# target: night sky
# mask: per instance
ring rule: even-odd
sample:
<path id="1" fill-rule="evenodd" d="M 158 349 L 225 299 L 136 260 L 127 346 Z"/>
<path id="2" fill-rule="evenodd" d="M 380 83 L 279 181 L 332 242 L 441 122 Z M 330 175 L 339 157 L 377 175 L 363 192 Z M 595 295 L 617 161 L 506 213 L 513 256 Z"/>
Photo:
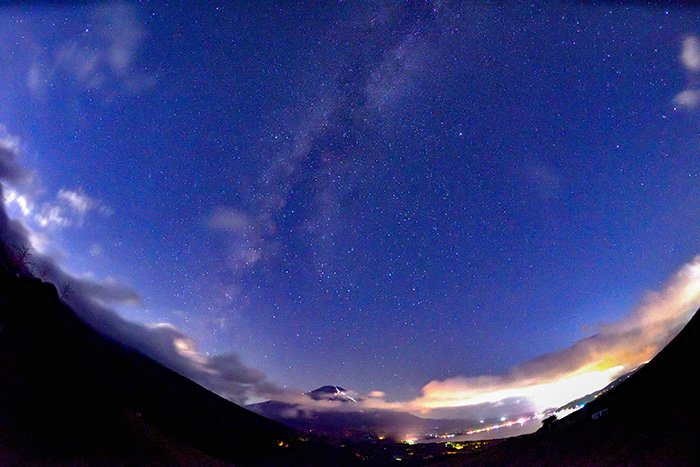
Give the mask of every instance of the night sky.
<path id="1" fill-rule="evenodd" d="M 682 7 L 545 2 L 546 6 L 479 1 L 454 3 L 345 3 L 311 6 L 269 3 L 192 5 L 120 3 L 0 7 L 0 135 L 32 176 L 5 193 L 7 211 L 31 229 L 33 246 L 75 276 L 131 287 L 141 302 L 112 305 L 123 318 L 141 323 L 169 323 L 193 339 L 202 355 L 235 354 L 278 386 L 305 389 L 335 383 L 362 393 L 383 391 L 387 400 L 417 399 L 428 382 L 504 374 L 538 356 L 564 351 L 580 340 L 599 333 L 602 323 L 619 323 L 650 300 L 646 290 L 659 290 L 700 251 L 700 39 L 700 10 Z"/>

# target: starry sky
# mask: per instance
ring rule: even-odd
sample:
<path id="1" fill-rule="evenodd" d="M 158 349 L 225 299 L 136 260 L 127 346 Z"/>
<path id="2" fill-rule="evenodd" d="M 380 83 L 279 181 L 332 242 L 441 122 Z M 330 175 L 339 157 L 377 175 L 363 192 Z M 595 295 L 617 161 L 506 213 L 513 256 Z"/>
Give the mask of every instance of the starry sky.
<path id="1" fill-rule="evenodd" d="M 0 6 L 0 138 L 31 176 L 5 192 L 6 211 L 26 224 L 36 252 L 51 257 L 74 276 L 126 286 L 140 298 L 112 304 L 122 318 L 139 323 L 166 323 L 190 337 L 202 355 L 234 354 L 279 387 L 309 389 L 331 383 L 398 401 L 429 396 L 425 384 L 503 375 L 543 355 L 564 352 L 649 303 L 647 290 L 661 290 L 700 253 L 700 126 L 700 10 L 686 6 L 574 2 L 473 2 L 341 2 L 316 6 L 271 2 L 243 4 L 94 3 Z"/>

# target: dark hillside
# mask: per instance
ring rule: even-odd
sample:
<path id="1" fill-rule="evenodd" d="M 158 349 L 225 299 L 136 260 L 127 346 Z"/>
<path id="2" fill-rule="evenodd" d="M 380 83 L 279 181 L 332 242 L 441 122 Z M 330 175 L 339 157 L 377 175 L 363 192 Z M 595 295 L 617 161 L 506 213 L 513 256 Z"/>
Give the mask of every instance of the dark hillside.
<path id="1" fill-rule="evenodd" d="M 651 361 L 627 379 L 580 410 L 532 434 L 507 440 L 471 459 L 449 464 L 488 465 L 654 465 L 681 466 L 700 465 L 700 404 L 697 380 L 700 357 L 700 316 L 697 312 L 681 332 Z"/>
<path id="2" fill-rule="evenodd" d="M 4 273 L 0 279 L 0 464 L 54 463 L 121 464 L 127 463 L 173 465 L 236 463 L 292 464 L 320 463 L 343 455 L 326 447 L 313 446 L 314 442 L 300 442 L 294 431 L 242 408 L 132 350 L 127 349 L 94 331 L 77 318 L 71 309 L 60 302 L 55 286 L 35 279 Z"/>

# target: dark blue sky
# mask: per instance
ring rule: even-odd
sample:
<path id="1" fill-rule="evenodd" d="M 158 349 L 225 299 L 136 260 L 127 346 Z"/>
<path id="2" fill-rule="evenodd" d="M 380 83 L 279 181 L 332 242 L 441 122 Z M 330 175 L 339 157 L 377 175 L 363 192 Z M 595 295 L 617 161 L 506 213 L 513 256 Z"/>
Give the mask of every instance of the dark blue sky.
<path id="1" fill-rule="evenodd" d="M 234 352 L 278 383 L 305 389 L 336 383 L 361 391 L 381 389 L 392 398 L 414 397 L 430 379 L 503 373 L 516 364 L 565 347 L 628 314 L 645 290 L 655 289 L 698 252 L 699 217 L 697 80 L 692 39 L 700 30 L 698 9 L 551 2 L 545 7 L 484 2 L 449 4 L 342 3 L 321 8 L 256 2 L 248 7 L 226 3 L 204 7 L 128 3 L 96 5 L 0 8 L 0 123 L 24 143 L 27 165 L 41 176 L 42 187 L 34 193 L 37 205 L 63 188 L 92 200 L 82 219 L 46 224 L 52 250 L 72 272 L 128 283 L 143 296 L 144 307 L 121 309 L 126 317 L 145 322 L 170 322 L 193 337 L 204 352 Z"/>

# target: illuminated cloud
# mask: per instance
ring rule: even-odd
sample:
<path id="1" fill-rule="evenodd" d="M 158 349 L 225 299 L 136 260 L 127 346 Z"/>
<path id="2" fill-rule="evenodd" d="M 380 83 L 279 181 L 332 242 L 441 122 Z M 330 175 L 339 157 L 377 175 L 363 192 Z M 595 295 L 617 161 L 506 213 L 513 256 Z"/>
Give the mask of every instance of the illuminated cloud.
<path id="1" fill-rule="evenodd" d="M 4 199 L 5 206 L 9 208 L 16 208 L 25 220 L 33 223 L 35 227 L 44 229 L 51 228 L 83 227 L 86 216 L 93 211 L 105 217 L 113 215 L 113 209 L 90 197 L 80 190 L 73 190 L 61 189 L 54 200 L 41 203 L 38 207 L 31 197 L 12 189 L 6 189 Z"/>
<path id="2" fill-rule="evenodd" d="M 77 212 L 84 215 L 96 204 L 95 201 L 82 192 L 62 189 L 58 192 L 57 199 L 64 201 L 73 209 Z"/>
<path id="3" fill-rule="evenodd" d="M 34 215 L 34 220 L 42 227 L 64 228 L 67 227 L 82 227 L 86 217 L 90 212 L 94 211 L 104 216 L 112 215 L 113 210 L 98 201 L 91 198 L 81 191 L 77 191 L 61 189 L 58 193 L 55 201 L 43 203 L 41 207 Z"/>
<path id="4" fill-rule="evenodd" d="M 20 154 L 18 139 L 1 134 L 9 144 L 4 145 L 0 158 L 0 196 L 5 201 L 0 204 L 0 262 L 13 256 L 13 249 L 19 246 L 29 246 L 31 251 L 20 266 L 22 274 L 31 274 L 55 284 L 62 299 L 68 303 L 80 318 L 100 332 L 146 355 L 215 392 L 237 403 L 245 403 L 251 398 L 267 397 L 283 391 L 267 380 L 266 375 L 257 369 L 245 365 L 237 355 L 231 354 L 209 356 L 199 352 L 193 340 L 169 323 L 144 324 L 127 321 L 109 306 L 141 306 L 141 298 L 136 291 L 112 279 L 97 280 L 89 275 L 77 276 L 66 271 L 55 256 L 45 254 L 50 229 L 37 232 L 28 223 L 33 223 L 40 227 L 77 225 L 88 213 L 94 211 L 108 216 L 112 211 L 97 200 L 88 196 L 80 190 L 61 189 L 53 202 L 42 204 L 38 211 L 29 198 L 12 189 L 6 189 L 5 183 L 17 179 L 26 172 L 17 163 L 16 156 Z M 8 206 L 16 207 L 17 218 L 9 218 L 6 210 Z M 102 248 L 90 251 L 102 255 Z"/>
<path id="5" fill-rule="evenodd" d="M 40 211 L 35 214 L 34 218 L 39 225 L 44 228 L 51 227 L 62 228 L 71 226 L 72 223 L 63 207 L 49 203 L 43 205 Z"/>
<path id="6" fill-rule="evenodd" d="M 55 284 L 63 300 L 67 301 L 79 316 L 94 328 L 124 344 L 137 350 L 213 391 L 238 403 L 244 403 L 251 397 L 269 396 L 282 391 L 267 380 L 263 373 L 244 364 L 236 354 L 210 356 L 199 353 L 193 340 L 173 326 L 167 323 L 149 325 L 127 321 L 107 306 L 113 305 L 130 306 L 141 306 L 141 298 L 135 291 L 111 279 L 99 281 L 88 276 L 80 277 L 67 273 L 53 258 L 42 253 L 35 243 L 36 237 L 22 221 L 8 218 L 2 205 L 0 205 L 0 229 L 3 233 L 1 248 L 13 245 L 28 245 L 32 247 L 31 262 L 28 266 L 31 273 Z"/>
<path id="7" fill-rule="evenodd" d="M 108 217 L 114 213 L 113 209 L 100 201 L 87 195 L 82 189 L 73 189 L 61 188 L 57 193 L 54 199 L 41 202 L 44 190 L 40 187 L 40 183 L 32 173 L 21 166 L 19 162 L 23 155 L 22 146 L 19 138 L 7 132 L 4 126 L 0 124 L 0 182 L 4 182 L 3 198 L 4 206 L 12 210 L 37 229 L 54 228 L 81 227 L 84 223 L 86 216 L 94 212 L 104 217 Z"/>
<path id="8" fill-rule="evenodd" d="M 357 404 L 346 404 L 335 401 L 326 401 L 321 404 L 295 394 L 287 394 L 283 401 L 296 404 L 306 413 L 320 410 L 351 411 L 371 409 L 400 410 L 433 417 L 459 417 L 475 419 L 505 415 L 513 415 L 559 407 L 578 398 L 603 388 L 619 376 L 636 368 L 650 359 L 679 332 L 700 306 L 700 254 L 678 271 L 659 292 L 647 292 L 640 302 L 626 317 L 615 323 L 601 326 L 599 332 L 562 350 L 544 355 L 516 366 L 508 374 L 471 377 L 456 377 L 428 382 L 422 389 L 422 395 L 413 400 L 392 402 L 385 401 L 383 391 L 373 391 Z"/>
<path id="9" fill-rule="evenodd" d="M 199 352 L 194 341 L 175 327 L 167 323 L 160 323 L 149 325 L 141 325 L 125 321 L 113 315 L 110 319 L 115 320 L 112 335 L 125 344 L 136 348 L 157 361 L 228 399 L 243 404 L 251 397 L 263 395 L 271 395 L 280 391 L 275 385 L 267 381 L 265 374 L 258 370 L 248 366 L 235 354 L 208 356 Z"/>
<path id="10" fill-rule="evenodd" d="M 494 404 L 513 398 L 525 399 L 539 410 L 562 405 L 576 398 L 602 388 L 618 376 L 633 369 L 652 358 L 689 320 L 700 305 L 700 255 L 683 266 L 660 292 L 649 292 L 635 309 L 625 318 L 616 323 L 603 326 L 598 334 L 582 340 L 563 350 L 548 354 L 515 367 L 505 376 L 457 377 L 428 383 L 422 390 L 422 396 L 408 403 L 407 407 L 420 412 L 428 412 L 432 410 Z"/>
<path id="11" fill-rule="evenodd" d="M 10 206 L 13 205 L 17 206 L 23 216 L 26 217 L 32 213 L 33 209 L 33 204 L 26 195 L 21 194 L 14 190 L 10 189 L 6 189 L 4 199 L 5 204 Z"/>

